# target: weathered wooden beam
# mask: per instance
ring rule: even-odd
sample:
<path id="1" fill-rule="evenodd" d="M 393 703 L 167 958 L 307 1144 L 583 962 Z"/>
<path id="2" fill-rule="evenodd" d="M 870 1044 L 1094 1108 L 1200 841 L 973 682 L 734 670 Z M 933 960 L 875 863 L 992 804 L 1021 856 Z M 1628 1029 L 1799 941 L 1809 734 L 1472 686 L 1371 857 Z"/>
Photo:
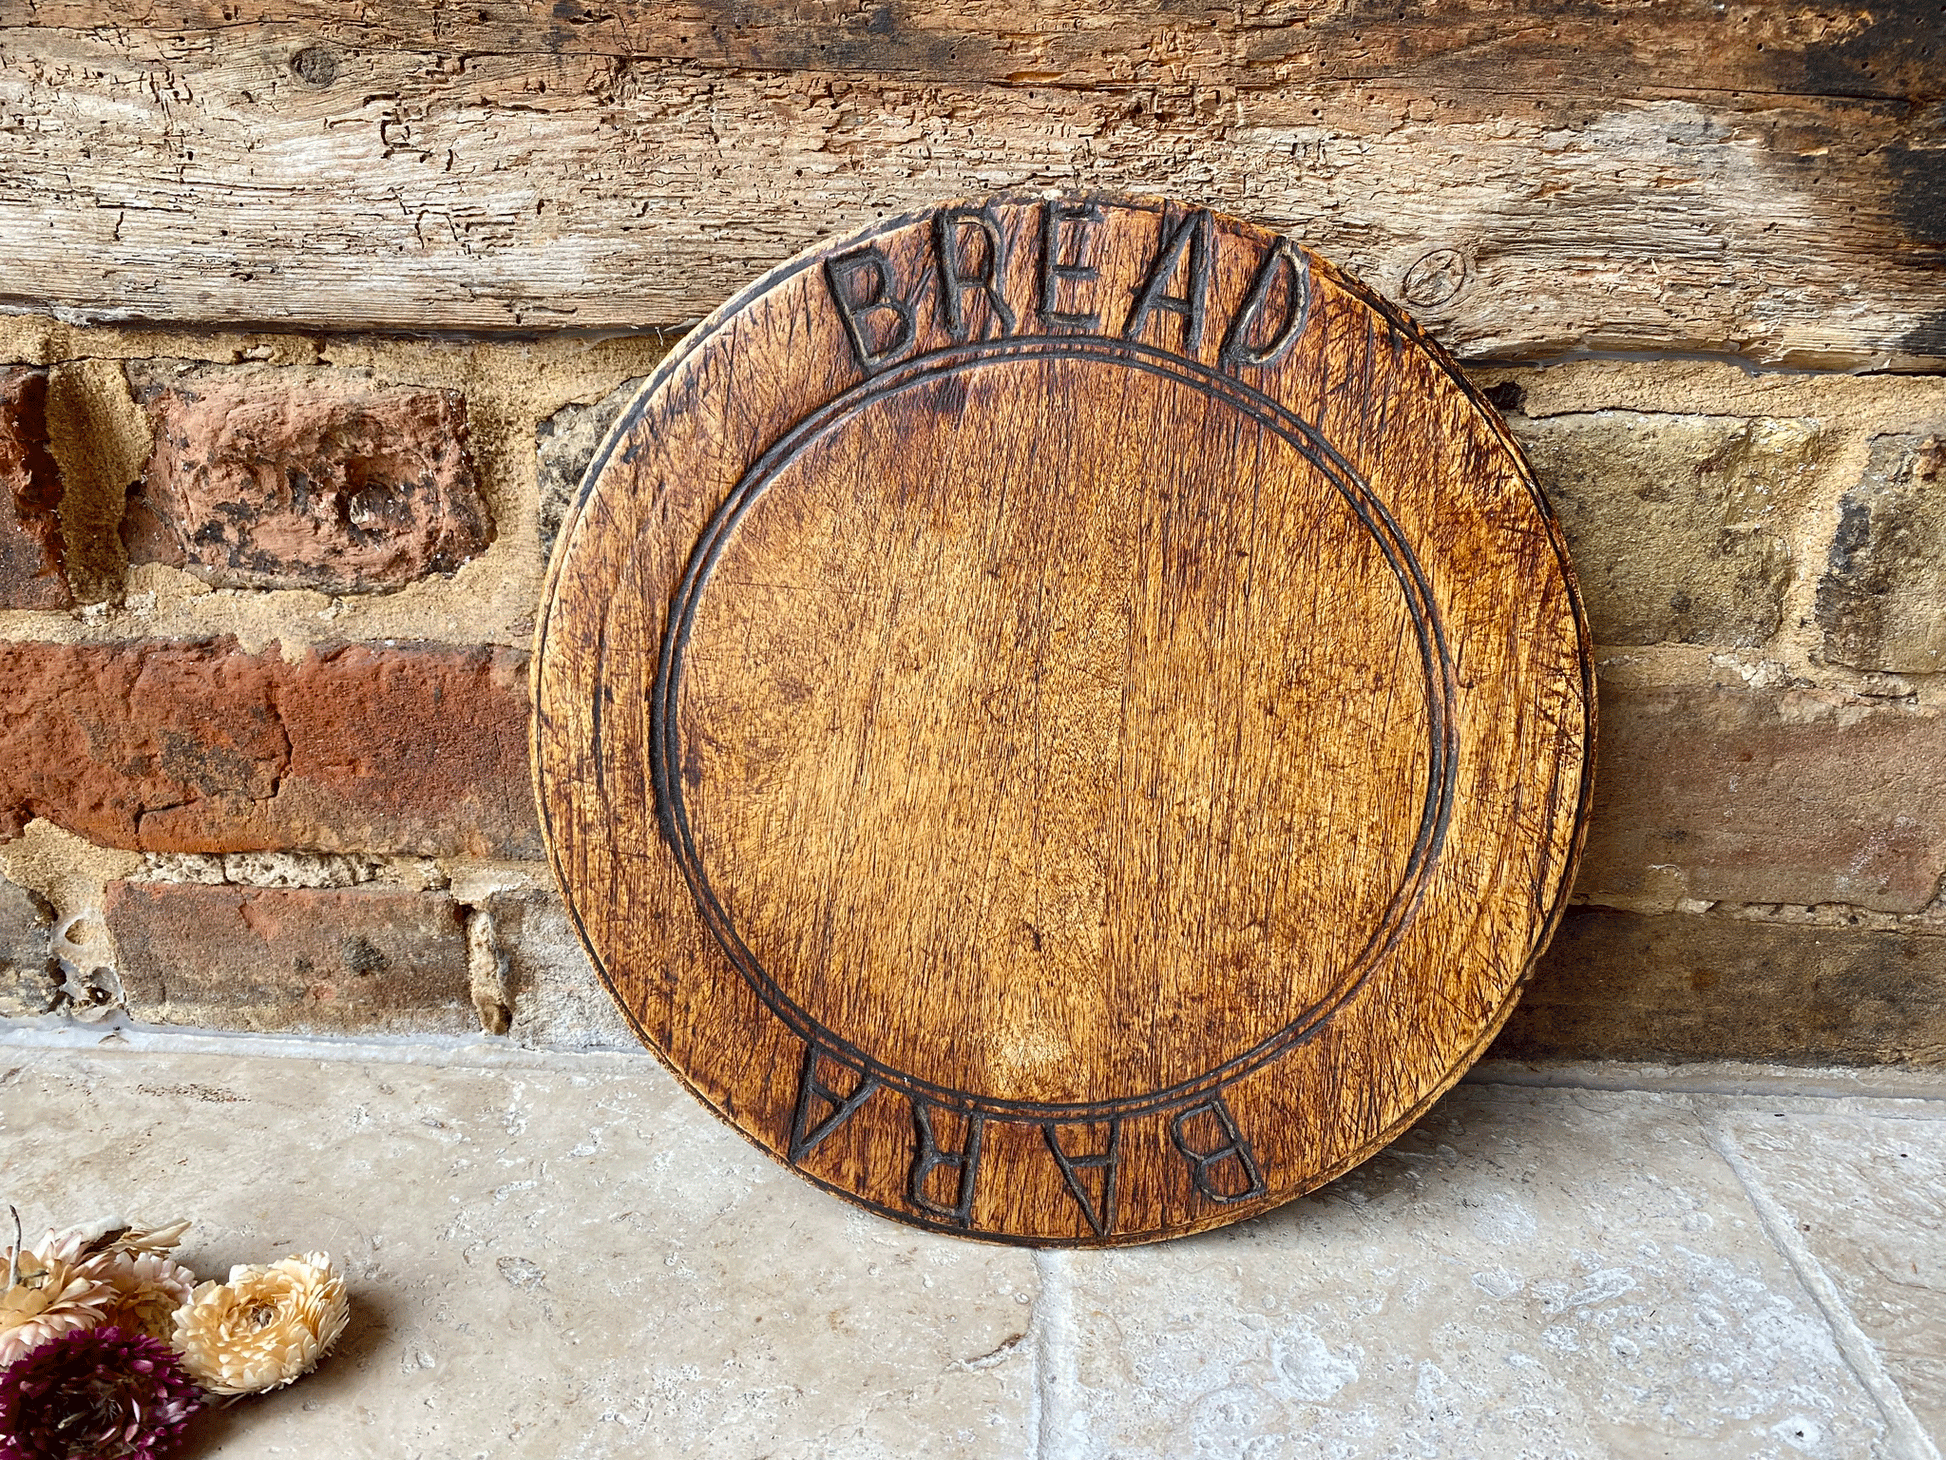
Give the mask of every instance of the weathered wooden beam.
<path id="1" fill-rule="evenodd" d="M 683 324 L 814 240 L 950 194 L 1081 185 L 1172 194 L 1239 212 L 1288 232 L 1407 300 L 1442 339 L 1471 357 L 1536 357 L 1588 350 L 1704 351 L 1788 364 L 1929 367 L 1946 362 L 1946 78 L 1936 6 L 1908 0 L 1841 15 L 1800 4 L 1629 3 L 1542 7 L 1478 0 L 1369 16 L 1357 6 L 1155 3 L 589 5 L 570 0 L 443 7 L 319 0 L 274 5 L 163 0 L 137 22 L 105 27 L 91 4 L 1 5 L 0 304 L 85 318 L 395 330 L 620 329 Z"/>
<path id="2" fill-rule="evenodd" d="M 881 3 L 877 0 L 477 0 L 465 5 L 427 5 L 409 0 L 168 0 L 106 26 L 97 0 L 27 0 L 16 21 L 39 28 L 109 33 L 183 48 L 220 33 L 336 49 L 433 51 L 444 54 L 603 55 L 746 69 L 846 71 L 935 81 L 1086 86 L 1174 83 L 1260 87 L 1301 81 L 1394 79 L 1482 88 L 1630 96 L 1706 90 L 1926 100 L 1942 95 L 1941 16 L 1932 0 L 1889 0 L 1841 9 L 1800 0 L 1547 0 L 1458 0 L 1385 7 L 1350 0 L 1028 0 Z"/>

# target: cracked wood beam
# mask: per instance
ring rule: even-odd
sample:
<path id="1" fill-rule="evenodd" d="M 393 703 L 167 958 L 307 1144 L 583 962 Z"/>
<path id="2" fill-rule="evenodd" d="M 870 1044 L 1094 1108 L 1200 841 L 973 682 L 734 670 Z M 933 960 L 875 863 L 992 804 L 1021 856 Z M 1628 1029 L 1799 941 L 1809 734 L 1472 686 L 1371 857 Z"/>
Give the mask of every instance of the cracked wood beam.
<path id="1" fill-rule="evenodd" d="M 1016 0 L 1000 5 L 823 0 L 720 0 L 671 4 L 650 0 L 496 0 L 457 10 L 399 0 L 167 0 L 136 19 L 105 27 L 94 0 L 41 0 L 24 8 L 32 27 L 103 34 L 131 51 L 181 58 L 221 37 L 319 48 L 302 69 L 306 79 L 322 85 L 337 51 L 408 51 L 456 56 L 566 55 L 688 62 L 717 69 L 848 72 L 929 82 L 1101 87 L 1187 83 L 1250 88 L 1316 81 L 1405 80 L 1470 89 L 1586 97 L 1677 95 L 1701 90 L 1911 100 L 1938 99 L 1941 89 L 1936 7 L 1923 0 L 1892 0 L 1845 12 L 1809 3 L 1721 3 L 1717 0 L 1548 0 L 1516 6 L 1504 0 L 1456 0 L 1394 12 L 1338 0 Z"/>
<path id="2" fill-rule="evenodd" d="M 11 258 L 0 306 L 79 318 L 343 330 L 608 331 L 684 325 L 806 244 L 941 197 L 1015 187 L 1087 186 L 1168 193 L 1244 213 L 1318 248 L 1409 303 L 1437 335 L 1471 358 L 1540 358 L 1587 351 L 1698 352 L 1800 366 L 1936 368 L 1946 364 L 1946 75 L 1932 7 L 1903 0 L 1840 16 L 1808 6 L 1674 3 L 1517 7 L 1504 0 L 1461 0 L 1407 20 L 1306 4 L 696 5 L 481 4 L 466 16 L 404 4 L 163 2 L 137 23 L 104 27 L 78 2 L 5 8 L 0 33 L 0 239 Z"/>

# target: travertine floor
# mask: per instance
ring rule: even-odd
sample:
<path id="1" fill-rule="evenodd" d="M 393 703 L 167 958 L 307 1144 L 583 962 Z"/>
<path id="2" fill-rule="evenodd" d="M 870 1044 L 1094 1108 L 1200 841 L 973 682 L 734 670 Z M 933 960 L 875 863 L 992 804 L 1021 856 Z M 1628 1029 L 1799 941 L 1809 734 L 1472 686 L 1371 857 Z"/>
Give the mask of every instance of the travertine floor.
<path id="1" fill-rule="evenodd" d="M 1388 1153 L 1317 1195 L 1244 1226 L 1155 1248 L 1051 1256 L 929 1237 L 859 1214 L 794 1179 L 695 1106 L 645 1057 L 112 1035 L 103 1043 L 19 1028 L 0 1047 L 0 1192 L 35 1226 L 109 1212 L 198 1219 L 186 1255 L 202 1272 L 322 1245 L 347 1259 L 357 1313 L 341 1350 L 308 1381 L 201 1421 L 184 1456 L 909 1457 L 1479 1457 L 1483 1459 L 1937 1457 L 1946 1437 L 1946 1084 L 1755 1070 L 1486 1069 Z"/>

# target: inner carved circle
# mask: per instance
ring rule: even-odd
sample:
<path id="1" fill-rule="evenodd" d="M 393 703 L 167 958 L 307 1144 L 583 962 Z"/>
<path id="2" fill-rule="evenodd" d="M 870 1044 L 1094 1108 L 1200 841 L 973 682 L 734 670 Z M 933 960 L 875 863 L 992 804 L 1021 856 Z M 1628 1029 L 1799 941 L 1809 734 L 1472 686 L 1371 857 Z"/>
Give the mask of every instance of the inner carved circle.
<path id="1" fill-rule="evenodd" d="M 1419 641 L 1393 567 L 1342 495 L 1303 454 L 1252 414 L 1179 378 L 1093 361 L 1040 357 L 924 378 L 840 419 L 778 469 L 733 528 L 694 607 L 676 705 L 681 792 L 697 860 L 739 939 L 775 987 L 841 1044 L 918 1079 L 983 1100 L 1118 1101 L 1187 1082 L 1259 1045 L 1347 981 L 1402 887 L 1426 806 L 1428 717 Z"/>

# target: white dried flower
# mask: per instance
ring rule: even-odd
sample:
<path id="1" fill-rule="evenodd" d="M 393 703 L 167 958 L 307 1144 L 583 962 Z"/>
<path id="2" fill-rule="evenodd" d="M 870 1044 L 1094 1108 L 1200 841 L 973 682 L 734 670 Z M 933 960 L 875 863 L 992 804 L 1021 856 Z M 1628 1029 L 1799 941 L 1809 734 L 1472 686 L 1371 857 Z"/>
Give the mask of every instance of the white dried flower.
<path id="1" fill-rule="evenodd" d="M 0 1370 L 8 1366 L 48 1340 L 73 1331 L 97 1327 L 113 1291 L 106 1284 L 82 1271 L 77 1264 L 58 1256 L 45 1256 L 31 1250 L 16 1257 L 12 1248 L 0 1249 L 0 1274 L 12 1271 L 16 1280 L 0 1296 Z"/>
<path id="2" fill-rule="evenodd" d="M 113 1246 L 119 1250 L 139 1254 L 162 1254 L 177 1247 L 191 1224 L 188 1219 L 182 1219 L 160 1228 L 146 1229 L 130 1226 L 122 1227 L 112 1238 Z"/>
<path id="3" fill-rule="evenodd" d="M 260 1392 L 282 1386 L 310 1371 L 343 1333 L 349 1312 L 344 1282 L 327 1253 L 310 1253 L 267 1265 L 234 1266 L 227 1283 L 203 1282 L 174 1316 L 174 1342 L 191 1377 L 213 1394 L 232 1395 Z"/>
<path id="4" fill-rule="evenodd" d="M 186 1218 L 157 1229 L 139 1228 L 117 1218 L 108 1218 L 58 1231 L 50 1230 L 32 1250 L 41 1255 L 60 1257 L 70 1262 L 84 1261 L 108 1250 L 119 1250 L 135 1253 L 161 1253 L 176 1247 L 191 1224 Z"/>
<path id="5" fill-rule="evenodd" d="M 193 1271 L 160 1253 L 126 1249 L 116 1246 L 89 1259 L 79 1270 L 112 1290 L 100 1321 L 132 1333 L 140 1333 L 173 1345 L 176 1311 L 191 1301 L 197 1280 Z"/>

